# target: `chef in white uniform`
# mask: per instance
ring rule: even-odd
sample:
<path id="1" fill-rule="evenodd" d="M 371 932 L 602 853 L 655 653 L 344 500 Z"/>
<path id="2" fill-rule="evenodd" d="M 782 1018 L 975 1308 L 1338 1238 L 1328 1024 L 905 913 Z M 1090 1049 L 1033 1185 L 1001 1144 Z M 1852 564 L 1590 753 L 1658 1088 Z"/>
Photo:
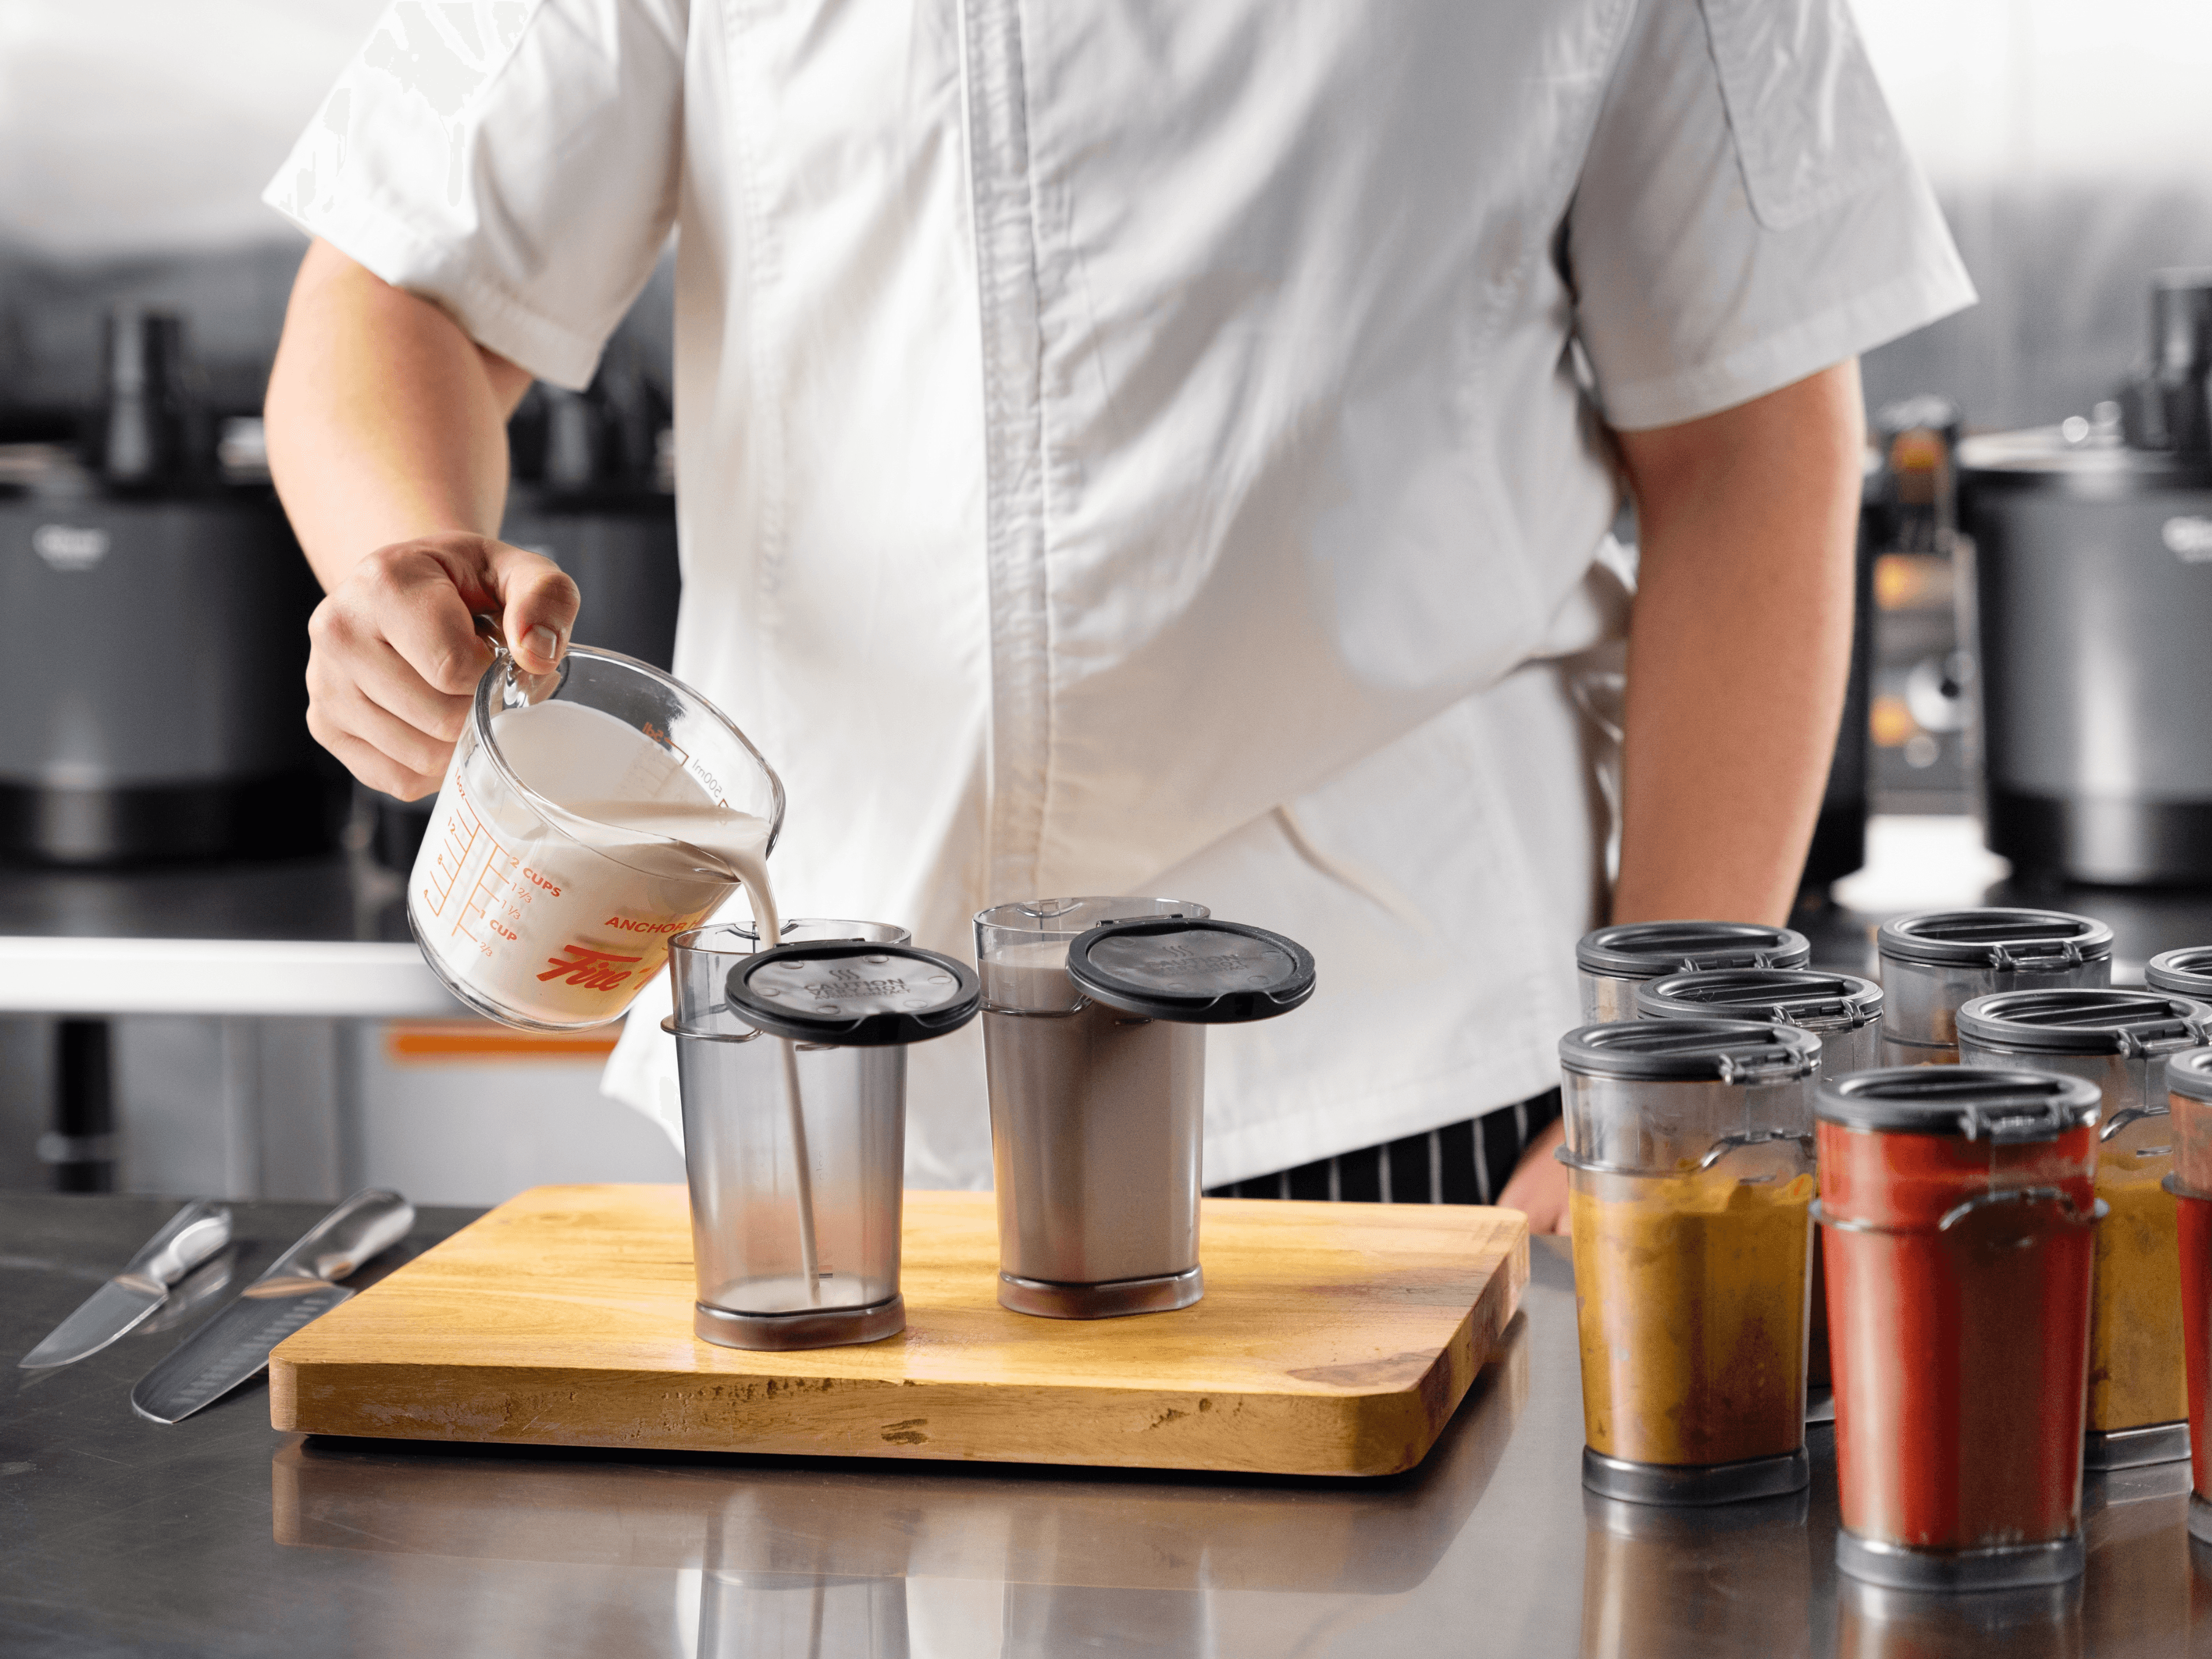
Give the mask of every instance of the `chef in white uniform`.
<path id="1" fill-rule="evenodd" d="M 402 1 L 382 20 L 267 191 L 311 236 L 267 400 L 272 469 L 328 597 L 314 624 L 311 726 L 366 782 L 410 797 L 435 789 L 483 657 L 468 616 L 495 609 L 532 667 L 566 649 L 578 596 L 546 562 L 495 541 L 506 480 L 503 420 L 532 376 L 577 389 L 674 233 L 676 447 L 684 588 L 674 668 L 744 726 L 785 779 L 790 809 L 774 868 L 785 913 L 900 921 L 927 946 L 968 953 L 973 912 L 1013 898 L 1125 891 L 1187 896 L 1310 945 L 1322 988 L 1297 1018 L 1218 1031 L 1208 1042 L 1206 1179 L 1244 1191 L 1431 1199 L 1506 1195 L 1551 1225 L 1564 1201 L 1547 1152 L 1557 1036 L 1576 1021 L 1572 942 L 1607 915 L 1781 920 L 1790 901 L 1841 703 L 1862 431 L 1856 355 L 1971 302 L 1972 290 L 1838 0 L 1061 0 L 544 1 L 453 7 Z M 989 1144 L 977 1030 L 916 1050 L 908 1146 L 916 1185 L 987 1185 Z M 608 1076 L 611 1092 L 672 1124 L 676 1097 L 660 992 L 635 1012 Z M 1641 566 L 1610 534 L 1625 499 L 1638 507 Z"/>

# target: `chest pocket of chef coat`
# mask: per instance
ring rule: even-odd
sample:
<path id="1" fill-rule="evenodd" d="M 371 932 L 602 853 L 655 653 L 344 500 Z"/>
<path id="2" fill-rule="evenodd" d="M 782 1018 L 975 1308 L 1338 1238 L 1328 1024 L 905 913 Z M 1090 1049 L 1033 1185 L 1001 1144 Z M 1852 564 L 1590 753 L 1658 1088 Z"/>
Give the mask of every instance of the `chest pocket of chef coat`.
<path id="1" fill-rule="evenodd" d="M 1835 207 L 1899 165 L 1896 131 L 1844 0 L 1699 0 L 1751 208 L 1760 225 L 1771 231 L 1787 230 Z"/>

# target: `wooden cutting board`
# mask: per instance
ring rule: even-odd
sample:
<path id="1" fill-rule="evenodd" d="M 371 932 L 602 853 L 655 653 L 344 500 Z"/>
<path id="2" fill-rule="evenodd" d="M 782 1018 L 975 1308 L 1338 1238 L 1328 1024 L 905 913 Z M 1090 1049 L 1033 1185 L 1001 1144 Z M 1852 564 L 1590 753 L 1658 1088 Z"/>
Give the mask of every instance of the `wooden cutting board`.
<path id="1" fill-rule="evenodd" d="M 1395 1474 L 1421 1461 L 1493 1349 L 1528 1279 L 1528 1230 L 1519 1212 L 1472 1206 L 1204 1200 L 1205 1299 L 1180 1312 L 1087 1322 L 1037 1320 L 997 1307 L 994 1207 L 989 1194 L 914 1192 L 906 1195 L 903 1277 L 908 1328 L 879 1343 L 776 1354 L 720 1348 L 691 1335 L 692 1268 L 686 1194 L 680 1185 L 537 1188 L 501 1206 L 280 1344 L 270 1360 L 271 1419 L 276 1428 L 322 1434 L 641 1449 L 974 1460 L 1340 1475 Z"/>

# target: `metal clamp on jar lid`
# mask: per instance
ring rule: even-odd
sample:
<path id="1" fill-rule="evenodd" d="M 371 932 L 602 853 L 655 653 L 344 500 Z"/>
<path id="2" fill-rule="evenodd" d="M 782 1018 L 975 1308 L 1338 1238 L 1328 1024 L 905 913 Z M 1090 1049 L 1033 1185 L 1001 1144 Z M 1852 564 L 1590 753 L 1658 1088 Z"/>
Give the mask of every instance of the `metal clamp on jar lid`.
<path id="1" fill-rule="evenodd" d="M 2153 957 L 2145 967 L 2146 988 L 2212 1002 L 2212 946 L 2199 946 L 2171 951 Z"/>
<path id="2" fill-rule="evenodd" d="M 2101 1111 L 2101 1091 L 2084 1079 L 2051 1073 L 1977 1067 L 1908 1067 L 1883 1069 L 1825 1081 L 1817 1089 L 1814 1110 L 1817 1119 L 1856 1131 L 1957 1137 L 2002 1145 L 2054 1140 L 2070 1130 L 2096 1123 Z"/>
<path id="3" fill-rule="evenodd" d="M 1243 1024 L 1294 1011 L 1311 996 L 1316 984 L 1315 958 L 1304 947 L 1282 936 L 1243 924 L 1183 917 L 1104 921 L 1079 935 L 1068 947 L 1066 972 L 1075 988 L 1097 1002 L 1136 1016 L 1187 1024 Z"/>
<path id="4" fill-rule="evenodd" d="M 2043 1054 L 2154 1055 L 2212 1042 L 2212 1006 L 2186 998 L 2145 991 L 2080 987 L 2058 989 L 2004 992 L 1972 999 L 1957 1011 L 1957 1029 L 1962 1043 L 1997 1050 Z"/>
<path id="5" fill-rule="evenodd" d="M 729 972 L 726 990 L 728 1005 L 741 1018 L 772 1035 L 803 1042 L 839 1047 L 878 1047 L 911 1043 L 949 1034 L 968 1023 L 979 1011 L 981 990 L 976 972 L 950 957 L 910 946 L 860 941 L 823 941 L 781 946 L 745 959 Z"/>
<path id="6" fill-rule="evenodd" d="M 1858 976 L 1803 969 L 1747 969 L 1677 974 L 1644 983 L 1637 993 L 1637 1010 L 1643 1018 L 1728 1018 L 1790 1024 L 1820 1032 L 1856 1030 L 1881 1018 L 1884 993 L 1875 982 Z"/>
<path id="7" fill-rule="evenodd" d="M 2014 973 L 2060 972 L 2112 956 L 2113 933 L 2108 926 L 2093 919 L 2052 911 L 1989 908 L 1919 914 L 1882 922 L 1877 932 L 1877 947 L 1883 960 Z"/>

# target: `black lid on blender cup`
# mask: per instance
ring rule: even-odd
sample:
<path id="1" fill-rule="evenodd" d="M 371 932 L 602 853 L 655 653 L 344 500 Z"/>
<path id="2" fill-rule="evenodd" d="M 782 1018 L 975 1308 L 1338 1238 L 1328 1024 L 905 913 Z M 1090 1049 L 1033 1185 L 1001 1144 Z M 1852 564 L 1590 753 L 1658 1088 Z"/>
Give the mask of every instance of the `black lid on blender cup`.
<path id="1" fill-rule="evenodd" d="M 1994 908 L 1921 913 L 1883 922 L 1877 931 L 1878 952 L 1884 960 L 2019 972 L 2057 972 L 2085 962 L 2110 957 L 2114 941 L 2112 928 L 2093 919 L 2055 911 Z"/>
<path id="2" fill-rule="evenodd" d="M 1639 986 L 1636 999 L 1637 1013 L 1643 1018 L 1725 1018 L 1794 1024 L 1816 1030 L 1856 1030 L 1881 1017 L 1884 993 L 1874 981 L 1854 975 L 1802 969 L 1742 969 L 1671 975 Z"/>
<path id="3" fill-rule="evenodd" d="M 2154 956 L 2146 965 L 2144 978 L 2147 988 L 2201 1000 L 2212 1000 L 2212 945 L 2175 950 Z"/>
<path id="4" fill-rule="evenodd" d="M 1659 978 L 1676 972 L 1755 968 L 1802 968 L 1810 960 L 1810 941 L 1793 929 L 1738 922 L 1708 921 L 1673 921 L 1625 924 L 1599 928 L 1583 936 L 1576 945 L 1577 968 L 1594 975 L 1632 980 Z"/>
<path id="5" fill-rule="evenodd" d="M 1169 917 L 1103 922 L 1077 937 L 1069 946 L 1066 971 L 1077 989 L 1097 1002 L 1141 1017 L 1190 1024 L 1242 1023 L 1272 1018 L 1290 1012 L 1311 997 L 1316 979 L 1313 956 L 1286 937 L 1249 926 L 1219 921 Z"/>
<path id="6" fill-rule="evenodd" d="M 827 1046 L 869 1047 L 901 1045 L 946 1035 L 968 1023 L 979 1011 L 981 988 L 975 970 L 949 957 L 913 946 L 841 939 L 784 945 L 745 958 L 730 970 L 725 988 L 728 1005 L 741 1018 L 775 1036 Z"/>
<path id="7" fill-rule="evenodd" d="M 1580 1027 L 1560 1038 L 1559 1051 L 1562 1068 L 1583 1075 L 1624 1080 L 1769 1084 L 1805 1077 L 1816 1071 L 1821 1047 L 1817 1035 L 1793 1025 L 1711 1018 L 1622 1022 Z"/>
<path id="8" fill-rule="evenodd" d="M 1814 1117 L 1855 1130 L 1949 1136 L 2002 1143 L 2054 1140 L 2069 1130 L 2096 1123 L 2101 1111 L 2102 1091 L 2088 1079 L 2059 1073 L 1961 1066 L 1920 1066 L 1864 1071 L 1823 1080 L 1815 1092 Z"/>
<path id="9" fill-rule="evenodd" d="M 2212 1006 L 2160 992 L 2096 988 L 2065 988 L 1999 993 L 1971 999 L 1957 1010 L 1956 1028 L 1960 1036 L 1985 1047 L 2050 1054 L 2136 1054 L 2212 1042 Z"/>
<path id="10" fill-rule="evenodd" d="M 2164 1070 L 2166 1091 L 2188 1098 L 2212 1103 L 2212 1048 L 2196 1048 L 2179 1053 L 2166 1060 Z"/>

